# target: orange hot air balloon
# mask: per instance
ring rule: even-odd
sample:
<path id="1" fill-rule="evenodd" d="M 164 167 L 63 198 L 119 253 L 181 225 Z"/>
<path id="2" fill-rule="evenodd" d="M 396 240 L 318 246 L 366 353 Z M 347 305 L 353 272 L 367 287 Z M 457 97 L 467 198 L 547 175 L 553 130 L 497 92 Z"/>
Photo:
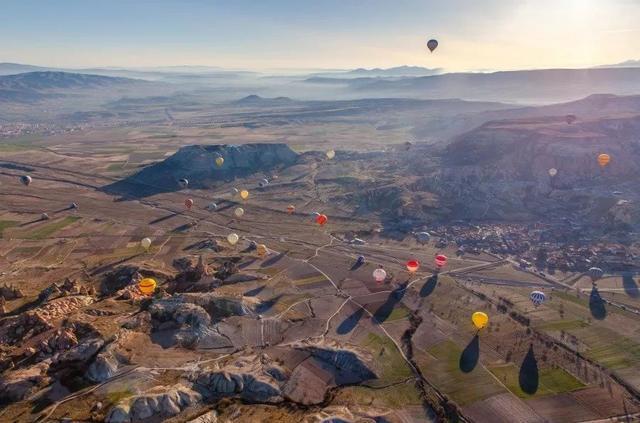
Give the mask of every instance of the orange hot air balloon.
<path id="1" fill-rule="evenodd" d="M 316 217 L 316 222 L 321 226 L 326 224 L 328 220 L 327 216 L 323 214 L 321 214 Z"/>
<path id="2" fill-rule="evenodd" d="M 295 211 L 295 206 L 293 205 L 289 205 L 287 208 L 288 215 L 289 214 L 293 214 Z"/>
<path id="3" fill-rule="evenodd" d="M 435 263 L 438 268 L 441 268 L 445 266 L 447 262 L 448 258 L 445 255 L 441 254 L 437 254 L 435 258 Z"/>
<path id="4" fill-rule="evenodd" d="M 152 278 L 144 278 L 139 282 L 138 287 L 141 293 L 146 294 L 144 295 L 149 295 L 153 294 L 155 290 L 157 285 L 156 281 Z"/>
<path id="5" fill-rule="evenodd" d="M 189 210 L 191 210 L 192 206 L 193 206 L 194 202 L 193 200 L 189 198 L 190 199 L 186 199 L 184 203 L 186 208 Z"/>
<path id="6" fill-rule="evenodd" d="M 600 166 L 604 168 L 604 167 L 608 165 L 611 159 L 609 155 L 603 153 L 598 156 L 597 160 Z"/>
<path id="7" fill-rule="evenodd" d="M 418 260 L 411 259 L 406 262 L 406 267 L 409 272 L 413 273 L 417 271 L 420 265 L 420 264 Z"/>

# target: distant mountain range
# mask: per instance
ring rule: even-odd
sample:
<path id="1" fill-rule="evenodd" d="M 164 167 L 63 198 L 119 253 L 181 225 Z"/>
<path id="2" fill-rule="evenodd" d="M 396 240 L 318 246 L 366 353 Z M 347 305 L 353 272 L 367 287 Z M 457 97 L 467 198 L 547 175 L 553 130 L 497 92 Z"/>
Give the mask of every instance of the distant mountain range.
<path id="1" fill-rule="evenodd" d="M 628 60 L 623 62 L 615 64 L 606 65 L 598 66 L 598 68 L 609 68 L 630 67 L 640 67 L 640 60 Z"/>
<path id="2" fill-rule="evenodd" d="M 568 101 L 598 93 L 606 93 L 622 95 L 633 94 L 640 94 L 640 68 L 627 67 L 622 68 L 572 69 L 559 69 L 516 71 L 485 73 L 453 73 L 421 77 L 411 77 L 392 80 L 376 78 L 336 78 L 316 77 L 308 78 L 305 82 L 309 84 L 320 84 L 349 90 L 357 96 L 366 97 L 405 97 L 430 99 L 447 98 L 462 98 L 467 100 L 494 101 L 535 104 Z"/>
<path id="3" fill-rule="evenodd" d="M 311 74 L 310 77 L 326 77 L 351 78 L 370 77 L 375 78 L 414 77 L 427 76 L 440 74 L 444 71 L 440 68 L 433 68 L 433 69 L 416 66 L 398 66 L 400 67 L 385 68 L 374 68 L 370 69 L 360 68 L 352 70 L 325 72 Z"/>

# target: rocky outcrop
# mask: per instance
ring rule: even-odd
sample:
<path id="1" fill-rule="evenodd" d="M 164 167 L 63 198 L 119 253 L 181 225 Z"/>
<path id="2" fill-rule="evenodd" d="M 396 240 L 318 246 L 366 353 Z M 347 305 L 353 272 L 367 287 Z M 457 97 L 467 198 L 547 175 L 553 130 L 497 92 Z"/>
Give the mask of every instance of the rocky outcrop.
<path id="1" fill-rule="evenodd" d="M 119 403 L 110 410 L 104 420 L 109 423 L 124 423 L 148 419 L 153 417 L 160 418 L 165 418 L 176 415 L 186 408 L 197 403 L 201 400 L 201 395 L 197 392 L 181 384 L 177 384 L 170 387 L 156 387 L 144 394 L 131 397 Z"/>
<path id="2" fill-rule="evenodd" d="M 183 147 L 173 155 L 161 162 L 147 167 L 138 173 L 126 179 L 105 187 L 106 191 L 137 196 L 148 196 L 163 192 L 176 191 L 182 188 L 178 182 L 182 178 L 189 180 L 189 187 L 201 189 L 211 187 L 220 182 L 261 172 L 267 172 L 280 167 L 292 165 L 297 161 L 298 155 L 285 144 L 278 143 L 270 144 L 257 143 L 238 145 L 195 145 Z M 220 156 L 225 160 L 221 167 L 217 166 L 215 160 Z"/>
<path id="3" fill-rule="evenodd" d="M 23 292 L 19 289 L 5 283 L 1 286 L 0 287 L 0 298 L 3 298 L 5 300 L 12 300 L 24 297 L 24 296 Z"/>
<path id="4" fill-rule="evenodd" d="M 29 368 L 5 372 L 0 379 L 0 403 L 8 403 L 22 400 L 38 389 L 50 383 L 50 379 L 47 375 L 50 363 L 49 361 L 43 361 Z"/>

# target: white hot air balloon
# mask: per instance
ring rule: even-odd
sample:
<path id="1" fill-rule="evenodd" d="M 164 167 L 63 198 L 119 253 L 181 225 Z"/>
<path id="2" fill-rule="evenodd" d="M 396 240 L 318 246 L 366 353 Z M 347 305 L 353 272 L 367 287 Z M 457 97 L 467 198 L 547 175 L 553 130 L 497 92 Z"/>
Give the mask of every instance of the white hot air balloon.
<path id="1" fill-rule="evenodd" d="M 333 159 L 334 158 L 336 154 L 334 150 L 328 150 L 326 153 L 326 157 L 329 159 Z"/>
<path id="2" fill-rule="evenodd" d="M 239 237 L 237 234 L 233 233 L 232 233 L 227 236 L 227 242 L 228 240 L 229 244 L 234 245 L 239 241 Z"/>
<path id="3" fill-rule="evenodd" d="M 243 208 L 239 207 L 234 210 L 234 215 L 239 218 L 243 216 L 245 212 Z"/>
<path id="4" fill-rule="evenodd" d="M 143 238 L 140 243 L 142 247 L 146 250 L 148 250 L 150 247 L 152 242 L 150 238 L 146 237 L 147 238 Z"/>
<path id="5" fill-rule="evenodd" d="M 386 279 L 387 275 L 387 274 L 385 270 L 381 268 L 378 268 L 373 271 L 373 276 L 375 281 L 379 283 L 383 282 Z"/>
<path id="6" fill-rule="evenodd" d="M 551 177 L 555 177 L 557 175 L 558 171 L 558 170 L 554 168 L 550 168 L 548 171 L 548 172 Z"/>

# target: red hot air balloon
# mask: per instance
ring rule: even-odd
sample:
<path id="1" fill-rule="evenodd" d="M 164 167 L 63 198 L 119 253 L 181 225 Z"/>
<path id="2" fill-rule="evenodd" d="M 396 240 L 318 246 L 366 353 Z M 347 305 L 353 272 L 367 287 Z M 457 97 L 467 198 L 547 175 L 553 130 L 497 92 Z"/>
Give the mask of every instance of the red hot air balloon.
<path id="1" fill-rule="evenodd" d="M 438 254 L 435 258 L 435 263 L 438 268 L 441 268 L 445 266 L 448 260 L 446 256 L 442 254 Z"/>
<path id="2" fill-rule="evenodd" d="M 191 209 L 194 203 L 195 202 L 191 199 L 186 199 L 184 203 L 186 208 L 189 210 Z"/>
<path id="3" fill-rule="evenodd" d="M 406 261 L 406 267 L 409 272 L 413 273 L 417 271 L 420 265 L 419 261 L 414 259 L 413 259 Z"/>
<path id="4" fill-rule="evenodd" d="M 327 223 L 328 219 L 326 215 L 322 214 L 321 214 L 316 217 L 316 222 L 320 225 L 324 225 Z"/>
<path id="5" fill-rule="evenodd" d="M 287 208 L 288 215 L 289 214 L 293 214 L 295 211 L 295 206 L 293 205 L 289 205 Z"/>

